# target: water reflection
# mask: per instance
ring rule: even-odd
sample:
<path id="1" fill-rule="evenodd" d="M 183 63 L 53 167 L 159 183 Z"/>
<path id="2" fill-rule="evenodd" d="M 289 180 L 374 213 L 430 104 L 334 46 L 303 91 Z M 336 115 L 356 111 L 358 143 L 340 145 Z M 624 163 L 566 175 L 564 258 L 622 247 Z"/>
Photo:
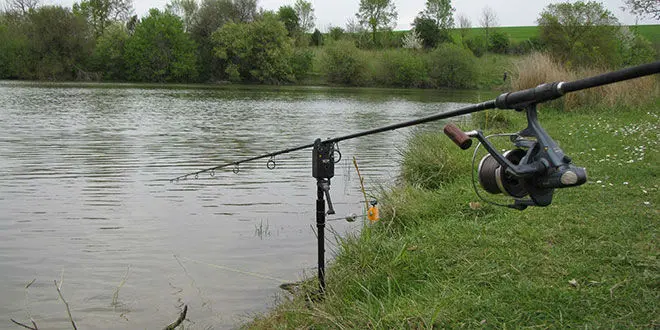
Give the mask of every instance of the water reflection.
<path id="1" fill-rule="evenodd" d="M 0 82 L 0 252 L 0 267 L 4 280 L 0 282 L 0 316 L 26 319 L 25 284 L 34 278 L 38 279 L 29 289 L 29 307 L 38 324 L 45 328 L 65 328 L 68 322 L 52 282 L 64 278 L 63 290 L 79 328 L 160 328 L 176 317 L 182 302 L 190 306 L 188 317 L 198 327 L 231 327 L 251 313 L 265 310 L 279 289 L 274 277 L 294 281 L 314 273 L 316 250 L 311 226 L 314 222 L 315 181 L 311 177 L 310 150 L 275 157 L 277 169 L 268 171 L 265 161 L 242 165 L 238 176 L 229 169 L 173 185 L 168 179 L 190 171 L 288 147 L 307 144 L 319 137 L 332 137 L 457 108 L 462 102 L 475 101 L 475 94 L 307 88 L 179 88 L 125 85 L 121 86 Z M 404 130 L 340 143 L 345 159 L 338 166 L 331 193 L 339 217 L 362 212 L 362 197 L 350 158 L 356 155 L 369 188 L 392 183 L 398 172 L 398 152 L 410 131 Z M 338 233 L 357 230 L 360 225 L 338 221 L 331 224 Z M 120 292 L 118 305 L 112 306 L 113 295 L 130 264 L 131 272 Z M 255 228 L 268 224 L 268 235 L 255 235 Z M 269 275 L 265 277 L 247 275 L 248 273 Z"/>

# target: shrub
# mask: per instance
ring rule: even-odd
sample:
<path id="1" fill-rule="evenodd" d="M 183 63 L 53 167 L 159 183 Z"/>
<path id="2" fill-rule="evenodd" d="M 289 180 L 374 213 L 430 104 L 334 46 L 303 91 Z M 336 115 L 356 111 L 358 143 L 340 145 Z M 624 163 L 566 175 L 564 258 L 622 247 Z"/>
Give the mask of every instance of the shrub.
<path id="1" fill-rule="evenodd" d="M 344 84 L 358 86 L 365 85 L 368 79 L 367 75 L 368 69 L 368 61 L 360 50 L 358 50 L 353 42 L 345 41 L 340 41 L 335 44 L 326 48 L 323 60 L 323 71 L 327 78 L 328 82 L 338 84 Z"/>
<path id="2" fill-rule="evenodd" d="M 544 45 L 538 37 L 534 37 L 518 42 L 512 40 L 509 49 L 509 53 L 515 55 L 526 55 L 531 53 L 535 51 L 541 51 L 544 49 Z"/>
<path id="3" fill-rule="evenodd" d="M 441 32 L 435 20 L 430 18 L 421 17 L 417 17 L 414 21 L 414 30 L 419 36 L 422 40 L 425 48 L 435 48 L 441 40 Z"/>
<path id="4" fill-rule="evenodd" d="M 315 29 L 315 30 L 311 37 L 311 45 L 314 46 L 322 46 L 324 42 L 322 33 L 317 29 Z"/>
<path id="5" fill-rule="evenodd" d="M 406 33 L 402 40 L 402 47 L 408 49 L 421 49 L 423 45 L 422 46 L 422 41 L 418 33 L 414 28 L 410 32 Z"/>
<path id="6" fill-rule="evenodd" d="M 383 68 L 382 77 L 382 83 L 389 86 L 402 87 L 423 87 L 429 84 L 428 70 L 424 59 L 419 53 L 408 50 L 392 50 L 386 52 L 383 56 L 382 64 Z"/>
<path id="7" fill-rule="evenodd" d="M 474 55 L 469 50 L 453 44 L 443 44 L 430 54 L 430 62 L 429 69 L 431 82 L 437 87 L 462 88 L 471 88 L 476 87 L 478 74 L 477 67 Z"/>
<path id="8" fill-rule="evenodd" d="M 645 38 L 635 31 L 627 27 L 623 27 L 620 29 L 621 33 L 621 47 L 620 51 L 622 57 L 623 65 L 627 66 L 636 65 L 652 62 L 656 58 L 656 53 L 651 43 Z"/>
<path id="9" fill-rule="evenodd" d="M 343 38 L 344 31 L 345 30 L 340 27 L 334 27 L 330 29 L 329 34 L 331 39 L 337 41 Z"/>
<path id="10" fill-rule="evenodd" d="M 293 53 L 291 60 L 291 66 L 294 75 L 297 81 L 301 79 L 311 70 L 314 54 L 312 51 L 305 49 L 296 49 Z"/>
<path id="11" fill-rule="evenodd" d="M 461 153 L 459 149 L 441 132 L 418 132 L 411 137 L 406 148 L 402 153 L 402 164 L 401 169 L 402 177 L 405 182 L 417 187 L 428 189 L 438 189 L 444 184 L 452 181 L 458 177 L 464 177 L 470 170 L 469 153 Z"/>
<path id="12" fill-rule="evenodd" d="M 228 23 L 214 33 L 212 37 L 215 45 L 214 51 L 216 56 L 225 63 L 227 67 L 234 65 L 227 74 L 232 75 L 236 70 L 240 75 L 242 81 L 255 81 L 263 83 L 279 83 L 293 80 L 292 69 L 290 63 L 293 52 L 292 41 L 287 35 L 287 31 L 283 23 L 278 21 L 274 15 L 266 15 L 263 19 L 248 23 Z"/>
<path id="13" fill-rule="evenodd" d="M 179 82 L 192 81 L 196 79 L 198 74 L 196 53 L 197 45 L 184 31 L 183 22 L 179 17 L 166 11 L 162 12 L 156 9 L 151 9 L 148 16 L 143 18 L 135 28 L 135 32 L 127 39 L 125 47 L 125 57 L 128 79 L 136 81 L 167 82 L 174 81 Z"/>
<path id="14" fill-rule="evenodd" d="M 510 43 L 509 36 L 505 33 L 498 31 L 494 31 L 490 36 L 490 41 L 489 50 L 494 53 L 505 54 L 509 49 Z"/>
<path id="15" fill-rule="evenodd" d="M 538 21 L 541 40 L 546 44 L 552 55 L 563 63 L 569 63 L 572 67 L 590 66 L 595 65 L 600 66 L 615 67 L 621 64 L 621 57 L 617 50 L 620 46 L 621 39 L 618 19 L 600 3 L 593 1 L 578 1 L 573 3 L 566 2 L 548 5 L 543 11 Z"/>
<path id="16" fill-rule="evenodd" d="M 481 36 L 475 36 L 477 37 L 469 38 L 465 41 L 465 45 L 475 56 L 480 57 L 484 55 L 487 49 L 487 43 L 485 37 Z"/>

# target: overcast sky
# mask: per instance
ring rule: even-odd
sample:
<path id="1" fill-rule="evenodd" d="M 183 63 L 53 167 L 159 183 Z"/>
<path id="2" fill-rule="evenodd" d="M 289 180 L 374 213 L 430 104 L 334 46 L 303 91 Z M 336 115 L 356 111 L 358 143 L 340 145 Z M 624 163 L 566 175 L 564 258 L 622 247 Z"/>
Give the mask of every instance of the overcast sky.
<path id="1" fill-rule="evenodd" d="M 462 14 L 468 17 L 472 22 L 473 26 L 478 26 L 481 11 L 485 6 L 489 6 L 496 12 L 500 26 L 525 26 L 536 25 L 536 20 L 544 7 L 551 3 L 565 2 L 563 0 L 453 0 L 452 4 L 456 9 L 456 14 Z M 345 27 L 347 20 L 353 18 L 359 7 L 359 0 L 307 0 L 312 3 L 317 18 L 316 25 L 321 31 L 326 31 L 329 25 Z M 398 21 L 397 30 L 407 30 L 411 28 L 410 24 L 418 13 L 424 8 L 425 0 L 394 0 L 398 14 Z M 632 26 L 636 22 L 635 17 L 621 10 L 624 4 L 623 0 L 604 0 L 600 1 L 624 24 Z M 134 0 L 135 12 L 142 17 L 151 8 L 164 8 L 168 0 Z M 292 5 L 296 0 L 258 0 L 258 6 L 268 9 L 275 10 L 283 5 Z M 43 0 L 44 3 L 58 4 L 71 7 L 75 0 Z M 660 24 L 657 20 L 640 20 L 638 24 Z"/>

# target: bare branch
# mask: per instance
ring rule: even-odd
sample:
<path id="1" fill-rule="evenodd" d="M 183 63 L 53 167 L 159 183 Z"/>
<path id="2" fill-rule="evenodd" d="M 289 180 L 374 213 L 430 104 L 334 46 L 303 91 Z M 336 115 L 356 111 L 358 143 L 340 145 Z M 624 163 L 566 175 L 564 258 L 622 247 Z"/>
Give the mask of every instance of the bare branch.
<path id="1" fill-rule="evenodd" d="M 28 289 L 30 286 L 36 282 L 36 278 L 35 278 L 25 286 L 25 289 Z"/>
<path id="2" fill-rule="evenodd" d="M 119 284 L 114 293 L 113 292 L 112 306 L 115 307 L 117 306 L 118 302 L 118 298 L 120 289 L 122 288 L 126 281 L 129 275 L 130 271 L 130 265 L 128 265 L 127 270 L 122 280 Z"/>
<path id="3" fill-rule="evenodd" d="M 57 280 L 54 280 L 55 285 L 60 298 L 63 302 L 65 304 L 69 319 L 71 322 L 74 330 L 77 330 L 77 327 L 73 319 L 71 314 L 69 305 L 67 301 L 64 298 L 61 292 L 61 286 L 62 285 L 58 286 Z"/>
<path id="4" fill-rule="evenodd" d="M 182 313 L 180 314 L 178 319 L 173 323 L 164 328 L 164 330 L 173 330 L 179 326 L 185 319 L 186 318 L 187 310 L 188 309 L 187 305 L 184 305 L 184 307 Z"/>
<path id="5" fill-rule="evenodd" d="M 22 323 L 18 322 L 13 319 L 10 319 L 11 321 L 17 325 L 18 325 L 27 329 L 35 330 L 39 330 L 38 329 L 36 325 L 33 320 L 32 322 L 34 326 L 35 327 L 31 327 Z"/>

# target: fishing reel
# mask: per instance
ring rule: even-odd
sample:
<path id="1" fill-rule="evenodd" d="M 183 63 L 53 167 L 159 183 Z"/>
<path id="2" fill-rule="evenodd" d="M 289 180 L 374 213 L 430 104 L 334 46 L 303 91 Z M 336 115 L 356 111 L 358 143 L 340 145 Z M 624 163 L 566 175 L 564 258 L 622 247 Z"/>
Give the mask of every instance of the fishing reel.
<path id="1" fill-rule="evenodd" d="M 498 134 L 494 136 L 509 136 L 514 147 L 502 153 L 498 152 L 488 138 L 479 130 L 464 132 L 451 123 L 444 127 L 444 132 L 464 151 L 472 146 L 472 138 L 476 138 L 480 143 L 475 150 L 473 160 L 473 168 L 475 162 L 478 149 L 482 145 L 489 153 L 481 159 L 477 168 L 478 181 L 484 190 L 492 194 L 502 194 L 515 199 L 512 204 L 502 204 L 490 201 L 481 196 L 476 186 L 473 173 L 473 182 L 476 193 L 483 200 L 491 204 L 523 210 L 530 206 L 547 206 L 551 204 L 555 189 L 573 187 L 584 184 L 587 179 L 586 169 L 573 165 L 571 160 L 541 126 L 538 120 L 536 104 L 532 104 L 525 108 L 528 124 L 527 128 L 517 133 L 511 134 Z"/>

